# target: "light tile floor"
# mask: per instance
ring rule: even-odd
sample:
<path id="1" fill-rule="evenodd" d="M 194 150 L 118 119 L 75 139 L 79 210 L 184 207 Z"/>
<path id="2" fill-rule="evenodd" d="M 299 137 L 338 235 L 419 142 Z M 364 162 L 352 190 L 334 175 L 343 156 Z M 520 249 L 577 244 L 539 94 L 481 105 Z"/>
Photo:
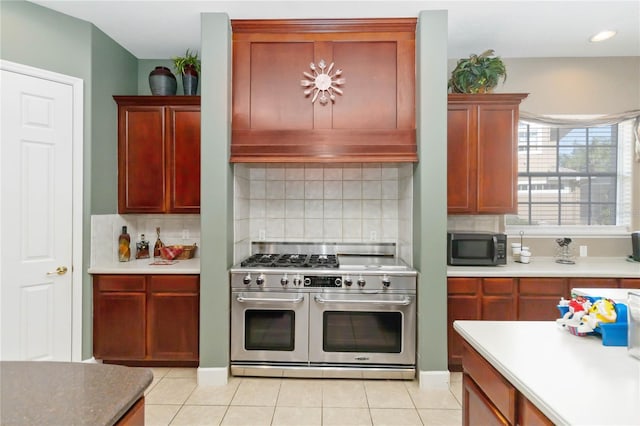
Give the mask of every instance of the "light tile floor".
<path id="1" fill-rule="evenodd" d="M 150 426 L 163 425 L 289 425 L 302 426 L 311 425 L 338 426 L 361 425 L 461 425 L 462 386 L 460 373 L 451 373 L 451 385 L 449 390 L 421 390 L 417 381 L 265 378 L 231 377 L 225 386 L 197 386 L 196 369 L 182 368 L 153 368 L 154 380 L 146 392 L 145 407 L 145 424 Z"/>

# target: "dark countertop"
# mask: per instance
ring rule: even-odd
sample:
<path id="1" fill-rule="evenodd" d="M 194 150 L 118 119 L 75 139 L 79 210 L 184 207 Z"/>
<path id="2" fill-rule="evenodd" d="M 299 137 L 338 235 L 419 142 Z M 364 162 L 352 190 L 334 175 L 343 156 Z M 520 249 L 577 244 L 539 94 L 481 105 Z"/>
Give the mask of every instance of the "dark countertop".
<path id="1" fill-rule="evenodd" d="M 151 384 L 153 377 L 151 370 L 113 365 L 63 362 L 17 361 L 1 361 L 0 366 L 0 376 L 1 388 L 0 425 L 113 425 L 143 395 L 146 388 Z"/>

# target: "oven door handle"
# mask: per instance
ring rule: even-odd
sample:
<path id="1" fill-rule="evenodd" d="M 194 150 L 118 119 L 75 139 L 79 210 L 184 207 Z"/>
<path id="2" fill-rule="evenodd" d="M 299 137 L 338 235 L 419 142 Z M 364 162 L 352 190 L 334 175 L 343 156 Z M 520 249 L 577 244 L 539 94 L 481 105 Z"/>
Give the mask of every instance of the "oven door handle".
<path id="1" fill-rule="evenodd" d="M 340 300 L 330 299 L 326 299 L 320 296 L 316 295 L 313 299 L 318 303 L 335 303 L 358 304 L 368 304 L 381 305 L 406 306 L 411 304 L 411 300 L 408 296 L 400 300 L 377 300 L 355 299 Z"/>
<path id="2" fill-rule="evenodd" d="M 236 300 L 241 303 L 245 303 L 249 302 L 253 303 L 258 302 L 258 303 L 262 302 L 267 303 L 287 303 L 296 304 L 301 302 L 304 300 L 304 296 L 301 296 L 295 299 L 279 298 L 250 298 L 242 296 L 237 296 Z"/>

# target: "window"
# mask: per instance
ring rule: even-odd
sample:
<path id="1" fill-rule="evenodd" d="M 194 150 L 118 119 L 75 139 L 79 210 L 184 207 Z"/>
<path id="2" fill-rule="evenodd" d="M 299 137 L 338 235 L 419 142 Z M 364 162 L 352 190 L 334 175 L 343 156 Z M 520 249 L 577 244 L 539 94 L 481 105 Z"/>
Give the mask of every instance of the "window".
<path id="1" fill-rule="evenodd" d="M 632 121 L 617 124 L 592 127 L 558 127 L 521 121 L 518 130 L 518 214 L 506 217 L 507 228 L 555 229 L 559 226 L 581 228 L 605 227 L 610 230 L 617 226 L 624 227 L 630 223 L 631 197 Z"/>

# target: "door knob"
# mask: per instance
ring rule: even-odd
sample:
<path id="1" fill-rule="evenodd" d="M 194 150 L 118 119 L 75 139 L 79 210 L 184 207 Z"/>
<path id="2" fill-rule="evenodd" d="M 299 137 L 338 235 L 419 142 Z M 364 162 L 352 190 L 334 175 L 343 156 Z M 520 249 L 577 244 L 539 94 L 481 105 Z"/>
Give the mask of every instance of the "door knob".
<path id="1" fill-rule="evenodd" d="M 55 271 L 51 271 L 46 274 L 47 275 L 64 275 L 68 270 L 66 266 L 58 266 Z"/>

